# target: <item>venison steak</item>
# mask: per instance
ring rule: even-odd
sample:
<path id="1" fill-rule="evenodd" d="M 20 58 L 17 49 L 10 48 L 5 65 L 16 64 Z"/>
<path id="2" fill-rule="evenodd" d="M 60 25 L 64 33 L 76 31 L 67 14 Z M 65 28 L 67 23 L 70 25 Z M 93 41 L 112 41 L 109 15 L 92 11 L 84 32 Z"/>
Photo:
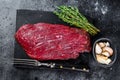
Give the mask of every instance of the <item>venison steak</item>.
<path id="1" fill-rule="evenodd" d="M 25 51 L 28 56 L 35 59 L 40 60 L 61 60 L 76 59 L 81 53 L 86 52 L 90 52 L 91 49 L 90 44 L 90 37 L 89 35 L 86 31 L 82 29 L 74 28 L 68 26 L 56 24 L 42 23 L 38 23 L 36 24 L 26 24 L 20 27 L 18 31 L 16 32 L 15 37 L 17 41 L 22 47 Z"/>

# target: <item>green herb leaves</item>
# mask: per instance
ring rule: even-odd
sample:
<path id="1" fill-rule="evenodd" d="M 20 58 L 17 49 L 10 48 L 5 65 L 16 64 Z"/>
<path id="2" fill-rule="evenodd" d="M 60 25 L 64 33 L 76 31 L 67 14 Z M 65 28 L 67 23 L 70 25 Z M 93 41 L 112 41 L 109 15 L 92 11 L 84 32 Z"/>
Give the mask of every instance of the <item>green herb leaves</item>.
<path id="1" fill-rule="evenodd" d="M 54 10 L 54 14 L 55 14 L 61 19 L 65 22 L 66 22 L 73 26 L 82 28 L 83 29 L 90 33 L 90 34 L 94 36 L 96 34 L 99 32 L 100 32 L 100 30 L 96 28 L 96 27 L 89 23 L 85 16 L 80 13 L 78 9 L 79 8 L 68 6 L 70 7 L 64 6 L 60 6 L 60 8 L 59 6 L 55 12 Z"/>

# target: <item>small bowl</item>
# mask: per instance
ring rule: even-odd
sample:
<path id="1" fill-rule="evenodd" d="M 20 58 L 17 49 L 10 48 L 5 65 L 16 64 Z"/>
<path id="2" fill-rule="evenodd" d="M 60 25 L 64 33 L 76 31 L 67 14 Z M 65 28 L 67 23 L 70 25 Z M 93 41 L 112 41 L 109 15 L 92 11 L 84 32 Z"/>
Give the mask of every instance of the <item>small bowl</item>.
<path id="1" fill-rule="evenodd" d="M 112 66 L 115 62 L 117 57 L 117 53 L 116 48 L 114 44 L 115 43 L 111 43 L 113 42 L 109 39 L 107 38 L 100 38 L 96 40 L 93 45 L 93 49 L 92 53 L 93 51 L 93 56 L 95 60 L 98 64 L 100 66 L 105 68 L 108 67 Z M 109 58 L 113 61 L 111 63 L 107 64 L 103 64 L 98 62 L 96 56 L 95 49 L 96 43 L 98 43 L 99 42 L 109 42 L 110 44 L 110 46 L 113 50 L 113 55 Z"/>

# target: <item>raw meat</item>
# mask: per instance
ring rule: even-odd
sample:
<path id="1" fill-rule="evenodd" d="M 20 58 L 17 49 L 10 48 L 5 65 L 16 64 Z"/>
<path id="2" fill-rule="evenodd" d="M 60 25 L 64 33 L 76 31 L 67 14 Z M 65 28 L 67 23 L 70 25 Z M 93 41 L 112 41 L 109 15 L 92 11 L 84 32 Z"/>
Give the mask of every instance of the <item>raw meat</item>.
<path id="1" fill-rule="evenodd" d="M 40 23 L 36 23 L 38 24 L 28 24 L 21 26 L 17 32 L 16 31 L 15 37 L 18 42 L 23 48 L 26 52 L 29 57 L 39 60 L 61 60 L 76 59 L 79 55 L 81 53 L 86 52 L 90 52 L 91 49 L 90 44 L 90 39 L 89 35 L 85 30 L 74 28 L 67 26 L 56 24 Z"/>

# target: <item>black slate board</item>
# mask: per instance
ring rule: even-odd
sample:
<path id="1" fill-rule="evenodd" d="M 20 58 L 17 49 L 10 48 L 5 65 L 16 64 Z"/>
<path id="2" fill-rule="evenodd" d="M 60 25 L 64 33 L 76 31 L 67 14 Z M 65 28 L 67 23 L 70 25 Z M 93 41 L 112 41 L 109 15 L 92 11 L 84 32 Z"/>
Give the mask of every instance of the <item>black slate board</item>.
<path id="1" fill-rule="evenodd" d="M 16 32 L 19 28 L 19 27 L 25 24 L 29 23 L 34 24 L 34 23 L 43 22 L 55 24 L 60 24 L 69 25 L 65 23 L 59 19 L 58 18 L 58 17 L 51 12 L 43 11 L 27 10 L 17 10 L 16 26 Z M 89 67 L 89 64 L 88 66 L 89 62 L 89 57 L 90 53 L 83 53 L 85 54 L 81 54 L 80 57 L 76 58 L 78 59 L 72 60 L 73 59 L 69 60 L 65 60 L 61 61 L 60 60 L 54 61 L 41 61 L 43 62 L 47 62 L 47 63 L 51 62 L 62 65 L 63 67 L 66 66 L 70 68 L 74 66 L 75 67 L 79 69 L 80 69 L 86 68 L 88 71 Z M 26 54 L 25 52 L 17 42 L 15 40 L 15 47 L 14 58 L 29 59 L 30 59 Z M 40 67 L 39 68 L 45 69 L 48 67 Z M 24 68 L 29 68 L 29 66 L 24 66 Z M 17 67 L 20 65 L 14 65 Z M 32 67 L 33 69 L 36 67 Z M 23 67 L 22 65 L 21 68 Z"/>

